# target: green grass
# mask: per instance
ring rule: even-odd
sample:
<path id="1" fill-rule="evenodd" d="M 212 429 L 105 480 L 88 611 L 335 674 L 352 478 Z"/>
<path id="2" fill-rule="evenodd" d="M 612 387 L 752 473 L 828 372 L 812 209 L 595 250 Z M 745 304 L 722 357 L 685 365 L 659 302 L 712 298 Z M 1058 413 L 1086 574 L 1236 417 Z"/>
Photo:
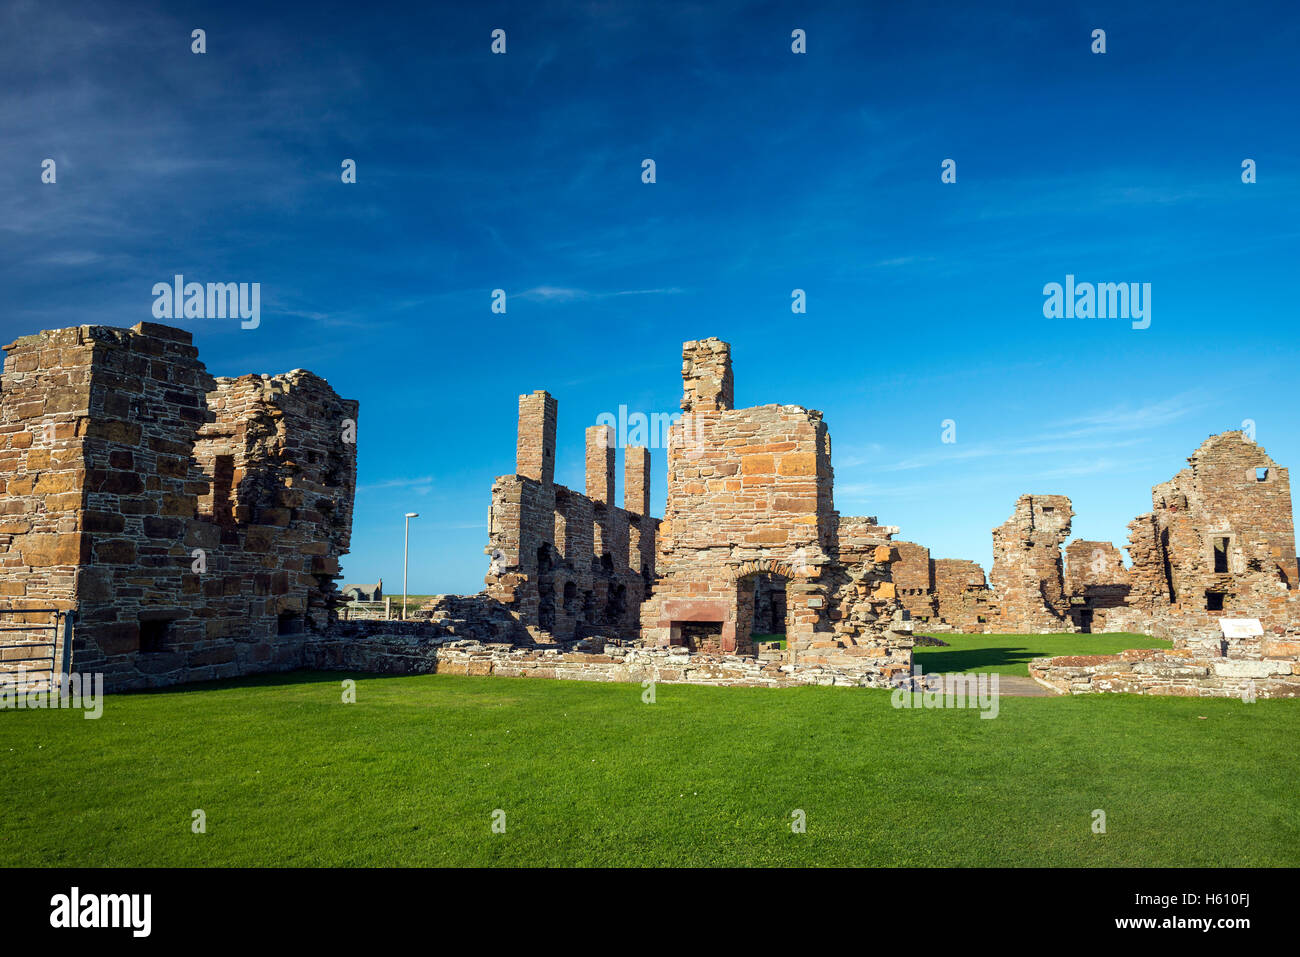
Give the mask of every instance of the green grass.
<path id="1" fill-rule="evenodd" d="M 981 719 L 974 710 L 896 710 L 889 691 L 832 688 L 736 689 L 659 685 L 655 704 L 642 704 L 640 685 L 440 676 L 360 677 L 356 704 L 340 704 L 341 674 L 301 673 L 111 697 L 97 722 L 70 711 L 0 711 L 0 842 L 6 865 L 1159 865 L 1167 866 L 1300 865 L 1300 832 L 1294 783 L 1300 778 L 1300 701 L 1183 700 L 1116 695 L 1002 699 L 997 719 Z M 789 826 L 794 808 L 807 812 L 807 833 L 794 835 Z M 207 811 L 207 834 L 191 834 L 191 811 Z M 1106 811 L 1108 834 L 1091 833 L 1092 809 Z M 507 833 L 492 834 L 491 814 L 505 809 Z"/>
<path id="2" fill-rule="evenodd" d="M 1142 635 L 1119 633 L 1102 634 L 992 635 L 937 634 L 933 636 L 949 643 L 949 647 L 915 647 L 913 660 L 928 674 L 959 672 L 976 672 L 1028 676 L 1028 662 L 1035 658 L 1065 655 L 1114 654 L 1126 649 L 1139 648 L 1170 648 L 1172 642 Z"/>

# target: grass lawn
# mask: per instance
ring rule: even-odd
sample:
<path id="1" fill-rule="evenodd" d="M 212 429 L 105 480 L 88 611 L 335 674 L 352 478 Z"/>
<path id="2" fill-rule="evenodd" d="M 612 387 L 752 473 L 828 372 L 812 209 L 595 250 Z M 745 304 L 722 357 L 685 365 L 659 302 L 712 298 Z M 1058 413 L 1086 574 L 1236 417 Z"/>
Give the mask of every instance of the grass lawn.
<path id="1" fill-rule="evenodd" d="M 1142 635 L 1119 633 L 1102 634 L 992 635 L 937 634 L 933 636 L 948 643 L 949 647 L 914 647 L 914 662 L 928 674 L 959 672 L 976 672 L 1028 676 L 1027 663 L 1034 658 L 1067 655 L 1114 654 L 1126 649 L 1139 648 L 1171 648 L 1172 642 Z"/>
<path id="2" fill-rule="evenodd" d="M 655 704 L 642 704 L 640 685 L 443 676 L 359 677 L 356 704 L 340 703 L 342 674 L 300 673 L 109 697 L 99 721 L 71 711 L 0 711 L 0 844 L 7 865 L 1300 865 L 1300 828 L 1295 783 L 1300 777 L 1300 701 L 1185 700 L 1117 695 L 1002 699 L 999 717 L 983 720 L 975 710 L 895 710 L 888 691 L 831 688 L 727 689 L 660 684 Z M 1092 834 L 1092 809 L 1106 811 L 1108 834 Z M 191 811 L 206 811 L 207 833 L 191 834 Z M 807 833 L 791 833 L 791 811 L 806 812 Z M 506 833 L 492 834 L 491 814 L 506 811 Z"/>

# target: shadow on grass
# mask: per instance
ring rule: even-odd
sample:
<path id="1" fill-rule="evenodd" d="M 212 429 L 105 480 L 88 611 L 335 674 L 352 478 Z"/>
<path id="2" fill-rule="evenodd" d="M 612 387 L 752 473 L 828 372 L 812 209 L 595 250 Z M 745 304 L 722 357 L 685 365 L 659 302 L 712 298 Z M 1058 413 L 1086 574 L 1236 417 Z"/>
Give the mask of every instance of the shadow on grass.
<path id="1" fill-rule="evenodd" d="M 339 684 L 349 678 L 367 682 L 403 678 L 418 677 L 413 674 L 391 674 L 341 670 L 337 671 L 293 670 L 278 672 L 270 672 L 231 678 L 190 682 L 157 688 L 117 692 L 113 694 L 128 695 L 183 694 L 252 687 L 282 687 L 286 686 L 327 683 Z"/>
<path id="2" fill-rule="evenodd" d="M 926 673 L 945 673 L 977 671 L 995 666 L 1010 666 L 1026 664 L 1033 659 L 1046 656 L 1043 652 L 1030 650 L 1023 647 L 1005 646 L 990 646 L 974 649 L 950 650 L 931 652 L 916 656 L 916 660 L 924 669 Z"/>

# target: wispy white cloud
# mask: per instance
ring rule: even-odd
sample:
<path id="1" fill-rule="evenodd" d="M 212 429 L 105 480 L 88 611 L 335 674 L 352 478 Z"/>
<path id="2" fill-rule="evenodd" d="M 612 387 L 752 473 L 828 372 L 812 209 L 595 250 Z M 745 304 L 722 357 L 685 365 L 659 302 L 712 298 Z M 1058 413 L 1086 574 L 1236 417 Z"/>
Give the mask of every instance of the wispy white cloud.
<path id="1" fill-rule="evenodd" d="M 565 302 L 595 300 L 626 296 L 661 295 L 670 295 L 683 293 L 684 289 L 673 287 L 609 291 L 604 292 L 570 287 L 563 287 L 542 285 L 517 294 L 517 298 L 539 302 Z"/>
<path id="2" fill-rule="evenodd" d="M 385 489 L 408 488 L 415 490 L 420 494 L 424 494 L 431 490 L 435 476 L 427 475 L 413 478 L 396 478 L 365 485 L 358 486 L 357 491 L 376 491 Z"/>
<path id="3" fill-rule="evenodd" d="M 1059 434 L 1065 437 L 1136 431 L 1164 426 L 1207 407 L 1208 403 L 1195 392 L 1184 392 L 1167 399 L 1136 406 L 1128 403 L 1120 404 L 1098 412 L 1060 421 L 1054 427 L 1070 430 Z"/>

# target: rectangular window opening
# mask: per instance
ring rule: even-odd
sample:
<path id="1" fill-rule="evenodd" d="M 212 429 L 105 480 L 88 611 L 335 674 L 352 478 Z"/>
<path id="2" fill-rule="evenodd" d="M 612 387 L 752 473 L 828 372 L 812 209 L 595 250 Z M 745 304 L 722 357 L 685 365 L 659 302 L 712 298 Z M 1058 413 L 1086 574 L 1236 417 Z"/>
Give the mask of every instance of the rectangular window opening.
<path id="1" fill-rule="evenodd" d="M 1214 559 L 1214 571 L 1217 573 L 1227 573 L 1229 569 L 1228 553 L 1229 549 L 1229 537 L 1217 537 L 1213 539 Z"/>
<path id="2" fill-rule="evenodd" d="M 160 653 L 167 650 L 167 641 L 170 623 L 166 620 L 140 621 L 140 637 L 139 652 L 144 653 Z"/>

